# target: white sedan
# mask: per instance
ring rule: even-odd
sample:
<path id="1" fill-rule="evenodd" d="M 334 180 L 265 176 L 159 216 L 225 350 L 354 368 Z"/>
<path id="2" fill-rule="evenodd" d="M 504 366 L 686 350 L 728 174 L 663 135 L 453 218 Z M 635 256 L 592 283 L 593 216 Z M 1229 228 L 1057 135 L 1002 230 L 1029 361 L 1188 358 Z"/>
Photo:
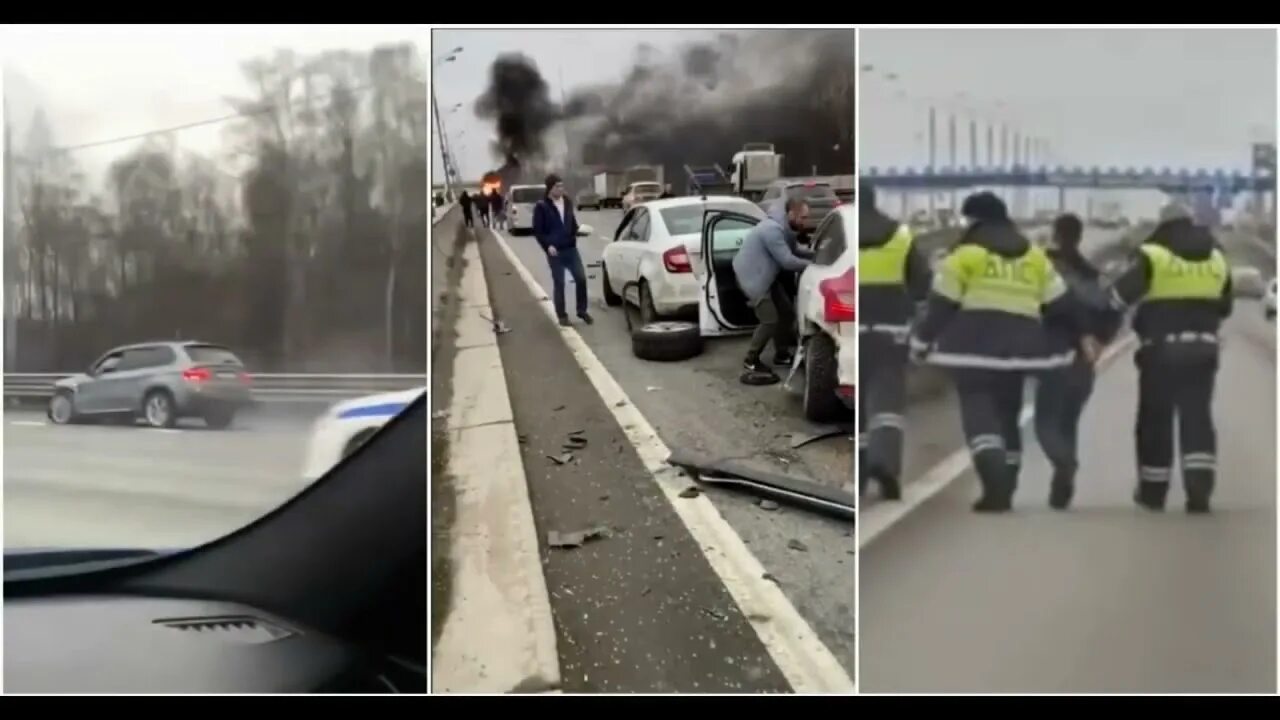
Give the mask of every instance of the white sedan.
<path id="1" fill-rule="evenodd" d="M 314 481 L 326 473 L 340 461 L 355 451 L 393 417 L 426 392 L 426 388 L 417 388 L 403 391 L 367 396 L 334 404 L 313 424 L 304 460 L 303 478 Z"/>
<path id="2" fill-rule="evenodd" d="M 846 418 L 854 407 L 857 376 L 856 324 L 855 319 L 857 245 L 847 245 L 847 239 L 856 237 L 855 206 L 845 204 L 827 216 L 812 236 L 813 262 L 800 276 L 796 301 L 799 335 L 803 350 L 795 356 L 795 368 L 804 367 L 804 411 L 807 419 L 816 422 L 830 422 Z"/>
<path id="3" fill-rule="evenodd" d="M 628 210 L 602 255 L 602 291 L 607 304 L 617 307 L 625 302 L 639 307 L 644 325 L 666 317 L 697 317 L 704 337 L 731 334 L 751 329 L 756 323 L 755 315 L 738 289 L 731 264 L 745 236 L 766 214 L 749 200 L 730 196 L 684 197 L 653 200 Z"/>

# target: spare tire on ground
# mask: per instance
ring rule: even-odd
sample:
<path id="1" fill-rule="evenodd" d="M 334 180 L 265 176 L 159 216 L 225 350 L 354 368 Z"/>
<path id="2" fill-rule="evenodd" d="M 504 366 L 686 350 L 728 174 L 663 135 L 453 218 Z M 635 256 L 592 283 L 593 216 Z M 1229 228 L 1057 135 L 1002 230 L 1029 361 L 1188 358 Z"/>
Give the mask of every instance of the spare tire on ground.
<path id="1" fill-rule="evenodd" d="M 697 324 L 678 321 L 657 321 L 631 328 L 633 354 L 640 359 L 667 362 L 689 359 L 700 355 L 703 349 L 703 339 Z"/>

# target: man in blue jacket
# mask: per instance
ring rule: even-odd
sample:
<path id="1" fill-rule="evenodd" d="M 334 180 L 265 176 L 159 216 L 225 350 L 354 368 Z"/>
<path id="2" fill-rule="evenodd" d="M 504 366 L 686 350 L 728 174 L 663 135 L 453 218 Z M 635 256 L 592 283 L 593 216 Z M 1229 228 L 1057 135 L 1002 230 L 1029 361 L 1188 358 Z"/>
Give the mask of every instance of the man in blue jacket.
<path id="1" fill-rule="evenodd" d="M 761 353 L 771 339 L 774 344 L 774 365 L 785 366 L 791 365 L 795 334 L 795 317 L 794 300 L 783 281 L 782 272 L 797 273 L 810 265 L 809 253 L 799 250 L 796 241 L 797 233 L 804 225 L 808 215 L 808 205 L 802 197 L 790 197 L 772 207 L 767 217 L 748 233 L 733 260 L 733 269 L 739 287 L 753 308 L 759 323 L 751 338 L 744 363 L 746 372 L 769 375 L 774 373 L 771 367 L 760 360 Z"/>
<path id="2" fill-rule="evenodd" d="M 561 178 L 551 173 L 545 180 L 547 195 L 535 206 L 532 223 L 535 237 L 547 256 L 553 282 L 553 303 L 560 325 L 566 327 L 570 326 L 566 308 L 564 274 L 566 270 L 572 275 L 575 285 L 577 315 L 585 324 L 592 324 L 593 320 L 588 312 L 588 295 L 584 266 L 576 244 L 578 225 L 571 202 L 565 195 L 565 188 Z"/>

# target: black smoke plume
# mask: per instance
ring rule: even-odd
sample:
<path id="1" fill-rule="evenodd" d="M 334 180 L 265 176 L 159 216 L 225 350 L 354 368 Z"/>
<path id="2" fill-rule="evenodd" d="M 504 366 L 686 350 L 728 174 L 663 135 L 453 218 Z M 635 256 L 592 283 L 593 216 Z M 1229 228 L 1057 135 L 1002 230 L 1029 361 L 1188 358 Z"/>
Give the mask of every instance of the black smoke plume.
<path id="1" fill-rule="evenodd" d="M 784 174 L 808 175 L 815 166 L 819 174 L 851 174 L 853 170 L 854 33 L 850 30 L 782 30 L 726 33 L 665 54 L 641 42 L 633 65 L 620 83 L 578 90 L 561 106 L 550 98 L 548 86 L 531 60 L 519 55 L 503 55 L 492 66 L 490 87 L 476 104 L 477 115 L 496 121 L 495 151 L 512 167 L 546 157 L 544 134 L 560 121 L 582 123 L 588 128 L 580 159 L 589 166 L 621 169 L 634 164 L 662 164 L 670 181 L 682 186 L 682 165 L 725 164 L 746 142 L 772 142 L 784 158 Z"/>

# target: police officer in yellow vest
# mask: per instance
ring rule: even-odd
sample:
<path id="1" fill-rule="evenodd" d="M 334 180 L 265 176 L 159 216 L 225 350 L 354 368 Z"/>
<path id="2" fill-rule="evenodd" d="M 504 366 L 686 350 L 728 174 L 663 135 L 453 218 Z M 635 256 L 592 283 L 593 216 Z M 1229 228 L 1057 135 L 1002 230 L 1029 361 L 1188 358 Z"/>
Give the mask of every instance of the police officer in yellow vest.
<path id="1" fill-rule="evenodd" d="M 961 405 L 961 417 L 973 464 L 982 485 L 982 495 L 972 508 L 977 512 L 1004 512 L 1010 510 L 1021 466 L 1021 431 L 1019 420 L 1027 375 L 1071 364 L 1077 349 L 1055 347 L 1045 326 L 1058 323 L 1073 336 L 1083 338 L 1082 347 L 1091 362 L 1096 358 L 1097 342 L 1087 335 L 1087 320 L 1042 249 L 1033 245 L 1015 227 L 1002 200 L 987 191 L 967 197 L 960 211 L 971 223 L 936 270 L 925 316 L 911 335 L 911 352 L 915 358 L 949 370 L 954 380 Z"/>
<path id="2" fill-rule="evenodd" d="M 1141 343 L 1134 357 L 1139 371 L 1139 402 L 1135 432 L 1139 467 L 1135 503 L 1155 512 L 1164 509 L 1173 468 L 1175 416 L 1178 426 L 1186 507 L 1188 513 L 1208 513 L 1216 472 L 1216 432 L 1210 408 L 1219 358 L 1219 331 L 1222 320 L 1231 315 L 1233 296 L 1229 263 L 1209 231 L 1195 224 L 1186 208 L 1176 204 L 1164 208 L 1154 233 L 1139 247 L 1128 269 L 1113 285 L 1110 298 L 1117 311 L 1138 304 L 1131 324 Z"/>
<path id="3" fill-rule="evenodd" d="M 880 487 L 882 499 L 899 500 L 903 444 L 906 369 L 908 360 L 907 341 L 910 321 L 917 305 L 927 298 L 931 276 L 927 259 L 915 244 L 910 229 L 885 215 L 877 208 L 874 187 L 860 183 L 857 196 L 860 223 L 858 268 L 859 378 L 858 398 L 859 450 L 859 488 L 865 491 L 869 480 L 874 479 Z"/>

